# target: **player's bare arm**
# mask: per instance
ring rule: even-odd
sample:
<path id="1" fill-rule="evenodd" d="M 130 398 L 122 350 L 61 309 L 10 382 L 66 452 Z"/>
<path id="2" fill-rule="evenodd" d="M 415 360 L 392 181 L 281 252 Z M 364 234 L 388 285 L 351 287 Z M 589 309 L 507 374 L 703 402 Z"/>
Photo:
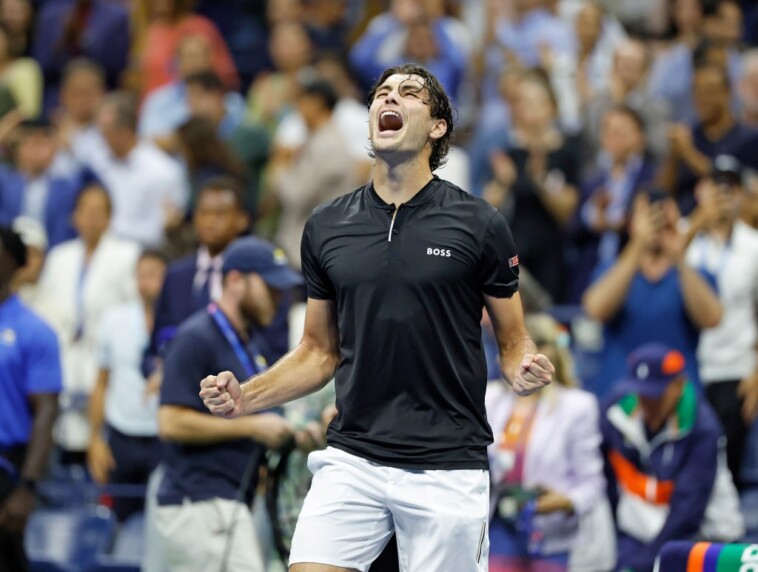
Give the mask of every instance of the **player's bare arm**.
<path id="1" fill-rule="evenodd" d="M 307 303 L 304 333 L 299 345 L 268 370 L 241 384 L 230 372 L 222 372 L 217 375 L 209 376 L 202 380 L 200 395 L 208 409 L 215 415 L 230 418 L 280 405 L 316 391 L 325 385 L 333 376 L 340 358 L 335 302 L 326 300 L 309 299 Z"/>
<path id="2" fill-rule="evenodd" d="M 516 292 L 511 298 L 497 298 L 485 295 L 485 304 L 488 310 L 498 344 L 502 374 L 517 395 L 524 396 L 531 394 L 550 383 L 555 369 L 553 365 L 545 355 L 537 353 L 536 346 L 529 337 L 525 326 L 520 295 Z"/>

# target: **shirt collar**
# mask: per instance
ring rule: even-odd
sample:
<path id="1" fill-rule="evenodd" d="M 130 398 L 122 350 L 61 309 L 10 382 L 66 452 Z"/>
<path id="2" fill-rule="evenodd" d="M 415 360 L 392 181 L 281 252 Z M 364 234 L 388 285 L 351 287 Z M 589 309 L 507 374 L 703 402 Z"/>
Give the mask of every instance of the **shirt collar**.
<path id="1" fill-rule="evenodd" d="M 212 258 L 206 246 L 201 246 L 198 250 L 196 265 L 196 270 L 206 270 L 218 266 L 219 270 L 223 260 L 222 253 Z"/>
<path id="2" fill-rule="evenodd" d="M 435 197 L 435 192 L 442 183 L 438 176 L 433 175 L 433 178 L 409 200 L 401 205 L 407 207 L 418 206 L 427 202 Z M 386 208 L 390 206 L 378 194 L 375 190 L 373 181 L 364 187 L 364 191 L 370 203 L 377 208 Z"/>

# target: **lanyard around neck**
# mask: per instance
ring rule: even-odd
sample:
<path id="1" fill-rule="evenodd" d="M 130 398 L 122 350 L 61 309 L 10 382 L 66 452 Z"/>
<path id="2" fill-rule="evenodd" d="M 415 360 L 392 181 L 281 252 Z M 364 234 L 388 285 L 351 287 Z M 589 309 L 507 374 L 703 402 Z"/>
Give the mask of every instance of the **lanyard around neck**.
<path id="1" fill-rule="evenodd" d="M 238 335 L 231 324 L 228 319 L 215 303 L 208 305 L 208 310 L 211 316 L 218 326 L 241 364 L 245 370 L 247 377 L 251 377 L 263 371 L 267 365 L 265 359 L 256 346 L 252 342 L 246 346 L 253 352 L 252 361 L 250 355 L 242 344 Z"/>

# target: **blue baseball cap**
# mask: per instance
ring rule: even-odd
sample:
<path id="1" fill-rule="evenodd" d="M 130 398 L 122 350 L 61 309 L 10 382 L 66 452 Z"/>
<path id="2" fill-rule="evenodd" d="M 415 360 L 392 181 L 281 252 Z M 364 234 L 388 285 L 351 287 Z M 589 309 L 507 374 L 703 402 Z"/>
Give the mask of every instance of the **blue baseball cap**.
<path id="1" fill-rule="evenodd" d="M 264 240 L 250 236 L 237 239 L 228 246 L 223 255 L 222 274 L 226 274 L 231 271 L 235 270 L 244 274 L 253 273 L 259 274 L 267 285 L 278 290 L 287 290 L 304 283 L 301 275 L 290 267 L 286 256 L 283 250 Z"/>
<path id="2" fill-rule="evenodd" d="M 627 361 L 629 372 L 628 376 L 619 382 L 619 388 L 628 393 L 633 393 L 645 397 L 654 398 L 661 397 L 670 383 L 685 372 L 685 358 L 680 352 L 659 343 L 650 343 L 639 347 L 630 354 Z"/>

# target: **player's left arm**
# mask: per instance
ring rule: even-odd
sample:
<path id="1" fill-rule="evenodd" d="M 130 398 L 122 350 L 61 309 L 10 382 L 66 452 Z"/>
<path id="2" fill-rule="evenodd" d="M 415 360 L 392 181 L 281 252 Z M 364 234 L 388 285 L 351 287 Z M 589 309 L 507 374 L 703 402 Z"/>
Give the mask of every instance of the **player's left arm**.
<path id="1" fill-rule="evenodd" d="M 490 316 L 498 344 L 501 370 L 504 377 L 517 395 L 523 396 L 531 394 L 550 383 L 555 369 L 553 365 L 545 355 L 537 353 L 537 348 L 529 336 L 526 329 L 520 295 L 516 292 L 511 297 L 496 297 L 485 295 L 485 304 Z"/>

